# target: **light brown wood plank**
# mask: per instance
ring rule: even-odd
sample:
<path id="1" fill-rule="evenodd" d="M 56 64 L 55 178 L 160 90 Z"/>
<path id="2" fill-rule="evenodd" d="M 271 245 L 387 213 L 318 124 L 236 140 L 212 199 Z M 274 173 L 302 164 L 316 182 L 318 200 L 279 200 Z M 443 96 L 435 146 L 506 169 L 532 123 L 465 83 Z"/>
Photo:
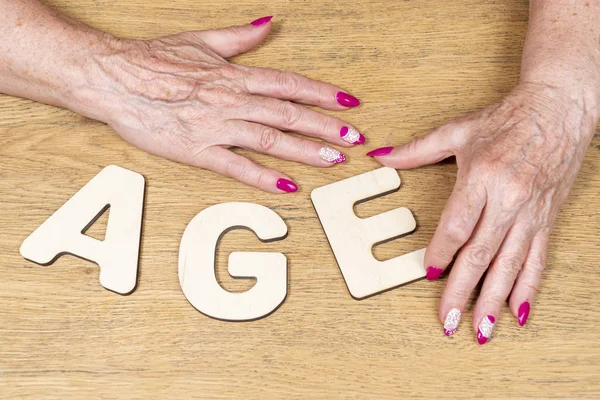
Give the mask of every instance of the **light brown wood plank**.
<path id="1" fill-rule="evenodd" d="M 577 181 L 554 230 L 543 282 L 526 328 L 520 328 L 505 306 L 490 344 L 480 347 L 470 329 L 471 303 L 456 336 L 444 338 L 436 311 L 445 280 L 433 283 L 422 281 L 358 302 L 350 297 L 308 196 L 313 188 L 378 168 L 378 164 L 363 155 L 367 149 L 404 142 L 433 129 L 454 117 L 483 107 L 507 94 L 518 79 L 521 48 L 527 22 L 527 2 L 519 0 L 493 1 L 422 1 L 152 0 L 48 0 L 61 11 L 117 35 L 145 38 L 191 29 L 204 29 L 244 23 L 274 13 L 274 32 L 263 46 L 235 60 L 240 63 L 291 70 L 343 86 L 364 101 L 362 108 L 338 114 L 363 130 L 369 145 L 348 150 L 349 162 L 326 171 L 256 155 L 250 157 L 289 174 L 302 187 L 298 194 L 281 196 L 263 193 L 214 174 L 154 157 L 128 145 L 106 126 L 55 108 L 0 95 L 0 398 L 212 398 L 365 398 L 392 399 L 410 397 L 467 398 L 533 397 L 600 398 L 599 300 L 600 296 L 600 134 L 594 138 Z M 247 323 L 230 323 L 209 319 L 190 306 L 180 289 L 177 274 L 178 245 L 187 223 L 201 210 L 218 202 L 250 200 L 276 210 L 287 222 L 290 236 L 283 241 L 263 245 L 247 230 L 227 233 L 219 248 L 217 272 L 226 290 L 246 290 L 250 283 L 231 279 L 226 272 L 227 255 L 234 250 L 279 251 L 289 257 L 288 298 L 269 318 Z M 111 163 L 144 174 L 147 186 L 138 287 L 132 295 L 123 297 L 101 288 L 96 265 L 68 256 L 45 268 L 22 259 L 18 252 L 21 241 L 105 166 Z M 419 226 L 415 235 L 380 246 L 374 254 L 382 260 L 427 246 L 455 178 L 455 165 L 443 164 L 401 173 L 402 191 L 359 206 L 358 213 L 366 217 L 404 205 L 413 211 Z"/>

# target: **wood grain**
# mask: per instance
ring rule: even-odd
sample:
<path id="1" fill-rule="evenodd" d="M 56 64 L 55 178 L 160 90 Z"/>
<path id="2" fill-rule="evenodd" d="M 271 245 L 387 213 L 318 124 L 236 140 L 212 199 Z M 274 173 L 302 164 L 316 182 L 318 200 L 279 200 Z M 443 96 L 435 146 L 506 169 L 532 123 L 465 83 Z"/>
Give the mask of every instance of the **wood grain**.
<path id="1" fill-rule="evenodd" d="M 145 37 L 244 23 L 264 15 L 275 14 L 275 29 L 264 45 L 234 61 L 245 64 L 291 70 L 343 86 L 363 100 L 363 107 L 339 114 L 367 134 L 367 147 L 350 149 L 348 162 L 327 171 L 250 154 L 263 164 L 282 169 L 302 186 L 299 194 L 278 196 L 257 191 L 220 176 L 151 156 L 125 143 L 106 126 L 60 109 L 0 95 L 0 283 L 0 398 L 212 398 L 370 398 L 389 399 L 413 397 L 480 398 L 600 398 L 600 346 L 599 342 L 600 256 L 600 135 L 596 135 L 583 163 L 582 170 L 554 230 L 544 280 L 527 326 L 520 329 L 506 306 L 490 343 L 480 348 L 470 327 L 472 302 L 458 333 L 450 338 L 444 337 L 436 311 L 445 282 L 421 281 L 359 302 L 350 297 L 310 202 L 311 189 L 377 168 L 376 162 L 363 156 L 367 149 L 404 142 L 429 131 L 453 117 L 481 108 L 505 95 L 518 79 L 521 49 L 527 22 L 527 2 L 519 0 L 493 1 L 420 1 L 154 0 L 50 0 L 60 10 L 97 27 L 122 36 Z M 289 260 L 288 298 L 269 318 L 247 323 L 230 323 L 209 319 L 192 308 L 181 292 L 177 275 L 178 245 L 186 225 L 203 208 L 226 201 L 251 201 L 270 207 L 282 216 L 290 229 L 287 240 L 264 245 L 249 231 L 228 232 L 219 246 L 217 272 L 226 290 L 246 290 L 253 282 L 229 278 L 225 267 L 230 251 L 279 251 Z M 106 165 L 115 164 L 145 175 L 147 190 L 137 291 L 127 297 L 111 293 L 98 284 L 98 266 L 73 257 L 64 257 L 46 268 L 21 259 L 18 247 L 27 236 Z M 409 207 L 418 221 L 416 234 L 378 247 L 374 255 L 385 260 L 426 246 L 454 182 L 455 166 L 446 163 L 401 173 L 403 190 L 359 206 L 358 215 L 369 216 L 401 206 Z"/>

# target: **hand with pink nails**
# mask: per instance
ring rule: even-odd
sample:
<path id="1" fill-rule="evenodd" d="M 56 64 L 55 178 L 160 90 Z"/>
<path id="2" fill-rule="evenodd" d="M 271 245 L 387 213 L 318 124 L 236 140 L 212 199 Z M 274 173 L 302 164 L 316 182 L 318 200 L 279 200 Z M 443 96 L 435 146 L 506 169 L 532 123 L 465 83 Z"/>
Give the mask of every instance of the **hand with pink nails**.
<path id="1" fill-rule="evenodd" d="M 530 24 L 524 48 L 520 83 L 503 100 L 483 110 L 450 122 L 427 135 L 402 146 L 381 148 L 368 153 L 382 164 L 400 169 L 410 169 L 436 163 L 452 156 L 456 157 L 458 172 L 453 192 L 448 200 L 425 256 L 427 279 L 434 280 L 447 273 L 447 283 L 440 302 L 439 317 L 447 337 L 455 333 L 474 289 L 483 278 L 483 285 L 473 311 L 472 328 L 479 344 L 488 343 L 495 325 L 507 322 L 498 318 L 507 299 L 516 325 L 525 326 L 544 269 L 549 239 L 556 217 L 574 182 L 597 125 L 600 113 L 600 53 L 597 40 L 600 35 L 600 2 L 548 2 L 532 0 L 530 4 Z"/>
<path id="2" fill-rule="evenodd" d="M 233 148 L 241 148 L 318 167 L 328 167 L 344 161 L 346 156 L 334 147 L 284 133 L 295 132 L 342 148 L 364 143 L 365 139 L 355 128 L 339 119 L 319 113 L 301 105 L 305 104 L 339 112 L 360 105 L 359 100 L 338 87 L 289 72 L 231 64 L 227 59 L 255 48 L 267 38 L 272 26 L 272 16 L 260 18 L 244 25 L 215 30 L 186 32 L 150 40 L 120 39 L 64 17 L 36 0 L 18 1 L 0 0 L 3 15 L 2 34 L 0 73 L 0 92 L 28 98 L 63 107 L 108 124 L 127 141 L 148 152 L 176 161 L 211 170 L 272 193 L 289 193 L 299 189 L 284 173 L 263 167 L 232 151 Z"/>

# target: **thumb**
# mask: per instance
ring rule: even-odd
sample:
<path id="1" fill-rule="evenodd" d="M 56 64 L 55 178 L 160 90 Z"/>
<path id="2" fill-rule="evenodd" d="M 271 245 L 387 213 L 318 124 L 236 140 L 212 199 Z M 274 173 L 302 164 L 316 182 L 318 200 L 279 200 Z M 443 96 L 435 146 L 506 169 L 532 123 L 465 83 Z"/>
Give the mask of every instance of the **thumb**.
<path id="1" fill-rule="evenodd" d="M 198 37 L 213 51 L 223 58 L 229 58 L 248 51 L 260 44 L 268 35 L 271 29 L 271 22 L 272 16 L 268 16 L 256 20 L 246 25 L 230 27 L 216 30 L 198 32 Z"/>
<path id="2" fill-rule="evenodd" d="M 410 169 L 420 167 L 426 165 L 434 164 L 455 154 L 455 147 L 453 144 L 453 138 L 456 132 L 444 126 L 422 137 L 417 138 L 410 142 L 397 147 L 383 147 L 367 153 L 367 156 L 373 157 L 379 162 L 384 165 L 398 169 Z"/>

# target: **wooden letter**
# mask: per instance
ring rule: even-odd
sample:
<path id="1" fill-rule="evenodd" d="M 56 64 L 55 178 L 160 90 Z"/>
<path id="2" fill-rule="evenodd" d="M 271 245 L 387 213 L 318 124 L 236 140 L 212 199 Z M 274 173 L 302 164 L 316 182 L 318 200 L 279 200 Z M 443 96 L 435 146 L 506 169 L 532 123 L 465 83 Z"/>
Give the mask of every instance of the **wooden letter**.
<path id="1" fill-rule="evenodd" d="M 352 209 L 356 203 L 394 191 L 400 187 L 400 178 L 393 168 L 384 167 L 376 170 L 315 189 L 310 196 L 351 295 L 357 300 L 426 276 L 423 264 L 424 249 L 407 254 L 382 262 L 375 259 L 372 253 L 372 247 L 377 244 L 411 232 L 416 228 L 416 222 L 411 212 L 405 208 L 397 209 L 365 219 L 358 218 Z"/>
<path id="2" fill-rule="evenodd" d="M 20 252 L 24 258 L 43 265 L 50 264 L 61 255 L 67 253 L 95 262 L 100 266 L 100 282 L 106 289 L 122 294 L 126 294 L 132 291 L 136 285 L 144 196 L 145 181 L 142 175 L 116 166 L 107 166 L 33 232 L 21 245 Z M 104 240 L 100 241 L 82 234 L 110 206 L 110 214 Z"/>
<path id="3" fill-rule="evenodd" d="M 222 235 L 231 229 L 245 227 L 254 231 L 261 241 L 269 241 L 285 237 L 287 233 L 286 225 L 279 215 L 267 208 L 258 204 L 234 202 L 215 205 L 204 210 L 194 217 L 185 230 L 181 241 L 179 257 L 179 279 L 184 294 L 190 303 L 199 311 L 213 318 L 232 321 L 244 321 L 257 319 L 267 315 L 276 309 L 285 299 L 287 292 L 287 259 L 282 253 L 256 252 L 234 252 L 230 254 L 228 270 L 232 277 L 255 277 L 257 281 L 254 287 L 243 293 L 232 293 L 223 289 L 217 281 L 215 273 L 215 256 L 217 244 Z"/>

